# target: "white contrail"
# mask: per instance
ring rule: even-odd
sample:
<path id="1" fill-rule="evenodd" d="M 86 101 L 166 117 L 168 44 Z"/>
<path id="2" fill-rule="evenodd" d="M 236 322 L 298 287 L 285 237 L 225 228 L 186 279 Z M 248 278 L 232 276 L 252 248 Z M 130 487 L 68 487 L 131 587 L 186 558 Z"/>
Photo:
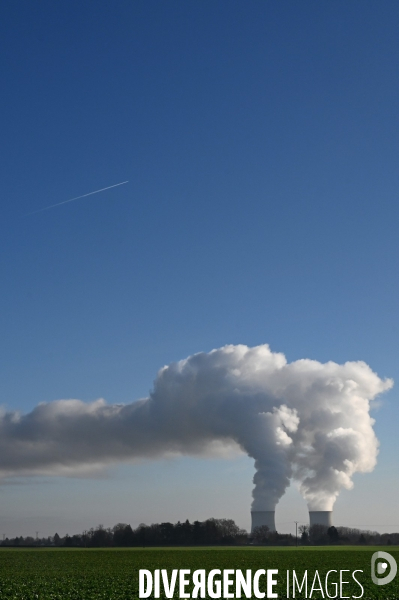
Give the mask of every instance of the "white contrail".
<path id="1" fill-rule="evenodd" d="M 103 191 L 122 185 L 128 183 L 128 181 L 126 181 L 116 184 L 97 190 L 65 201 L 52 205 L 46 207 L 26 214 L 23 216 L 27 216 L 39 213 L 40 212 L 71 202 Z"/>

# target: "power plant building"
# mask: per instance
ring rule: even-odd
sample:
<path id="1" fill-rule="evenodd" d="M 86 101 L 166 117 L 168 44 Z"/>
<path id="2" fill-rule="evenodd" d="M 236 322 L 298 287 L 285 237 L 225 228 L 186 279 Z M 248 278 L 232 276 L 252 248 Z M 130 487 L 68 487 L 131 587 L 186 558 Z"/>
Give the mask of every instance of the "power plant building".
<path id="1" fill-rule="evenodd" d="M 310 526 L 317 525 L 321 525 L 327 527 L 332 527 L 332 511 L 309 511 Z"/>
<path id="2" fill-rule="evenodd" d="M 256 527 L 267 526 L 269 530 L 273 532 L 276 531 L 275 522 L 275 511 L 251 511 L 251 532 L 253 532 Z"/>

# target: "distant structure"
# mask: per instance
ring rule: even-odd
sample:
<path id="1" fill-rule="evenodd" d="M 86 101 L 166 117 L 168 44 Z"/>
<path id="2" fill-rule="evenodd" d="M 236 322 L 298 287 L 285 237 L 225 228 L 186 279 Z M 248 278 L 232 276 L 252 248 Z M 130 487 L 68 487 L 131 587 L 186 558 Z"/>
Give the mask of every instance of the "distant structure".
<path id="1" fill-rule="evenodd" d="M 269 529 L 269 531 L 276 531 L 275 522 L 275 511 L 251 511 L 251 532 L 253 532 L 256 527 L 267 526 Z"/>
<path id="2" fill-rule="evenodd" d="M 322 525 L 326 527 L 332 527 L 332 511 L 309 511 L 310 526 L 317 525 Z"/>

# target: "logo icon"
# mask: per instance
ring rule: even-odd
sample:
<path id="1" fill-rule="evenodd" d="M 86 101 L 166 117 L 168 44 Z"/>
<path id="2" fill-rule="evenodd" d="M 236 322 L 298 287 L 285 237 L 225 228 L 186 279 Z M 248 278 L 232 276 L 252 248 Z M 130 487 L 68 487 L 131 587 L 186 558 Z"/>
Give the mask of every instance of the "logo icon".
<path id="1" fill-rule="evenodd" d="M 395 577 L 397 573 L 397 564 L 394 558 L 388 553 L 382 551 L 378 551 L 373 554 L 371 561 L 371 575 L 373 583 L 377 585 L 384 585 L 390 583 Z M 388 564 L 390 568 L 390 572 L 388 572 Z M 379 576 L 386 574 L 383 578 Z"/>

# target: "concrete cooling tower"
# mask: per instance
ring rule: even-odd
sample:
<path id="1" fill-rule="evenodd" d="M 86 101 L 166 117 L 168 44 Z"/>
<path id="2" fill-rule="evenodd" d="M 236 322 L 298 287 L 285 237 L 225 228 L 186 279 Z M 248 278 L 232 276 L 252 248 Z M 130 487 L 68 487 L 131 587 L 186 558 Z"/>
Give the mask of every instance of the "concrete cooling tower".
<path id="1" fill-rule="evenodd" d="M 309 511 L 310 526 L 317 525 L 322 525 L 326 527 L 332 527 L 332 511 Z"/>
<path id="2" fill-rule="evenodd" d="M 269 529 L 269 531 L 276 531 L 275 522 L 275 511 L 251 511 L 251 532 L 253 532 L 256 527 L 260 527 L 266 525 Z"/>

